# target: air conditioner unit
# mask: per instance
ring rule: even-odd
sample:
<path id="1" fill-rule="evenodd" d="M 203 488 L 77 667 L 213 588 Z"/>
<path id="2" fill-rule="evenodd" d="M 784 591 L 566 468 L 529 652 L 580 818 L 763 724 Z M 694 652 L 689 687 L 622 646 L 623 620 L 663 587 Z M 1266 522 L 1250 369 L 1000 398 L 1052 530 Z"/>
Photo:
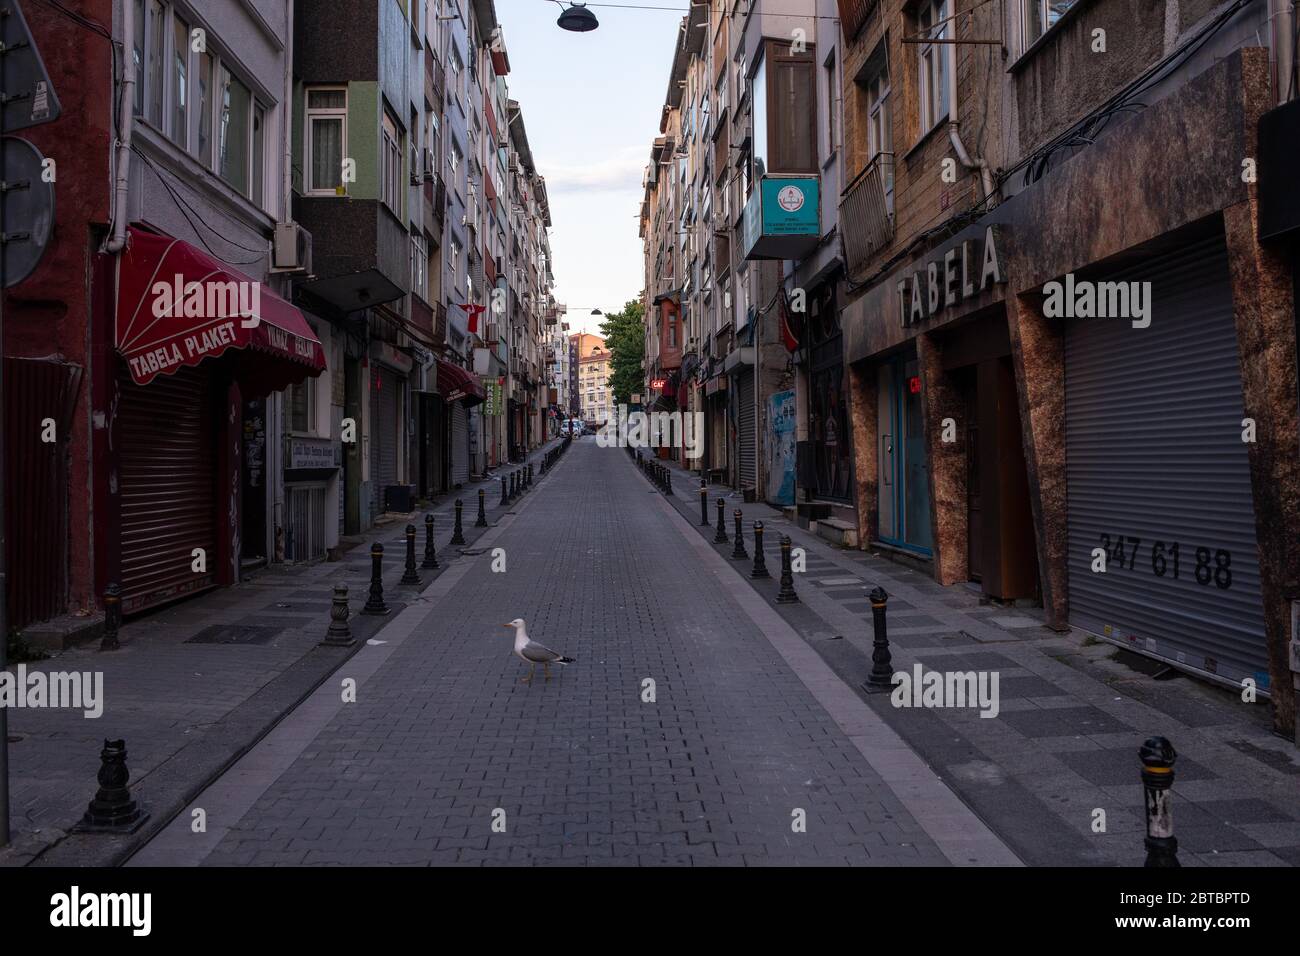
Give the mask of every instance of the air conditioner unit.
<path id="1" fill-rule="evenodd" d="M 423 178 L 425 182 L 430 182 L 435 180 L 436 176 L 436 160 L 432 149 L 426 147 L 423 151 Z"/>
<path id="2" fill-rule="evenodd" d="M 311 272 L 312 235 L 298 223 L 290 221 L 277 223 L 274 232 L 272 266 L 272 272 Z"/>
<path id="3" fill-rule="evenodd" d="M 496 322 L 489 321 L 485 323 L 483 340 L 486 342 L 494 342 L 498 340 L 498 328 Z"/>
<path id="4" fill-rule="evenodd" d="M 504 275 L 505 270 L 504 265 L 504 256 L 495 256 L 494 259 L 495 265 L 495 269 L 498 275 Z"/>

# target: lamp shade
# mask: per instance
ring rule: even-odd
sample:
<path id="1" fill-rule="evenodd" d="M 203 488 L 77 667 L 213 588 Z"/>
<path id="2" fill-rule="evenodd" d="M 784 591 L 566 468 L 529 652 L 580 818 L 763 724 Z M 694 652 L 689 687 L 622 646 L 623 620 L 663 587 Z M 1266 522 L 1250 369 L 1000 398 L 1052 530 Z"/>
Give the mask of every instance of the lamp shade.
<path id="1" fill-rule="evenodd" d="M 597 28 L 599 24 L 595 14 L 586 8 L 585 4 L 575 3 L 563 11 L 557 20 L 557 24 L 563 29 L 574 32 L 588 32 Z"/>

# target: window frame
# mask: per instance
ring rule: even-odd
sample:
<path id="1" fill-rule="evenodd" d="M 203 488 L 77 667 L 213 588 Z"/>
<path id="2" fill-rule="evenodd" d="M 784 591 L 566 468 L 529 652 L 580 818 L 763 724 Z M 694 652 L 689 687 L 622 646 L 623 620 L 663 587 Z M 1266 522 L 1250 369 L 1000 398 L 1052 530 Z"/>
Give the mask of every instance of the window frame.
<path id="1" fill-rule="evenodd" d="M 953 62 L 951 43 L 924 42 L 918 48 L 918 97 L 920 133 L 922 139 L 952 115 L 954 107 L 950 95 Z M 918 29 L 925 32 L 927 41 L 950 39 L 950 0 L 926 0 L 918 12 Z M 929 18 L 929 24 L 922 24 L 922 17 Z"/>
<path id="2" fill-rule="evenodd" d="M 403 155 L 402 138 L 399 125 L 386 108 L 381 116 L 381 182 L 380 197 L 383 204 L 387 206 L 393 214 L 401 218 L 402 214 L 403 197 L 405 193 L 402 180 L 402 167 Z"/>
<path id="3" fill-rule="evenodd" d="M 344 85 L 310 85 L 305 87 L 303 95 L 304 117 L 303 196 L 346 196 L 347 186 L 342 177 L 342 161 L 347 158 L 348 128 L 348 87 Z M 340 150 L 339 186 L 320 187 L 316 185 L 313 177 L 314 165 L 314 147 L 313 120 L 340 120 Z M 312 92 L 342 92 L 345 98 L 342 107 L 311 107 L 310 102 Z"/>

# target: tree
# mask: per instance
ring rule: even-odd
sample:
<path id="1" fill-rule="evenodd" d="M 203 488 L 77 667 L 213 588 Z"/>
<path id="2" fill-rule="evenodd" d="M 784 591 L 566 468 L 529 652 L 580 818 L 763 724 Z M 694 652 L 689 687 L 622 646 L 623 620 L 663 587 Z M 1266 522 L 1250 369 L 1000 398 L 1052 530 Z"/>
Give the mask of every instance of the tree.
<path id="1" fill-rule="evenodd" d="M 611 368 L 610 385 L 615 406 L 629 404 L 631 394 L 642 392 L 644 385 L 644 365 L 645 343 L 644 308 L 638 300 L 628 300 L 621 312 L 608 314 L 600 327 L 611 355 Z"/>

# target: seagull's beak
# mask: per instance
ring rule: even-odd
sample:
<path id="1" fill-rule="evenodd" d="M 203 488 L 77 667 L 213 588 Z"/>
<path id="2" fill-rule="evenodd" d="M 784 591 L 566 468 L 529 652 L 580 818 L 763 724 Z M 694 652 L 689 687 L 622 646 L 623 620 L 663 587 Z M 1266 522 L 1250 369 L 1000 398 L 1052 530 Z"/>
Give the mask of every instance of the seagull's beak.
<path id="1" fill-rule="evenodd" d="M 501 625 L 503 627 L 509 628 L 513 628 L 515 626 L 514 625 L 510 623 L 506 623 Z"/>

